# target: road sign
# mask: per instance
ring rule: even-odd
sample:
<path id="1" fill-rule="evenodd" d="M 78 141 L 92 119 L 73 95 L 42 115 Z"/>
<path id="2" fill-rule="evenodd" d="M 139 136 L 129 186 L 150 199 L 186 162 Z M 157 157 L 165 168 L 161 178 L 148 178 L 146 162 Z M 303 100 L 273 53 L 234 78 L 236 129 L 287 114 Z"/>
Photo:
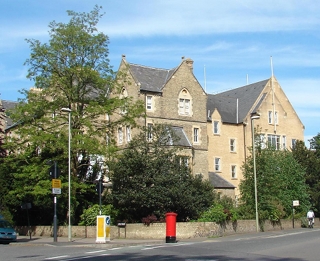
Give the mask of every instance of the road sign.
<path id="1" fill-rule="evenodd" d="M 52 188 L 52 194 L 61 194 L 61 188 Z"/>
<path id="2" fill-rule="evenodd" d="M 299 206 L 299 200 L 294 200 L 293 202 L 293 206 Z"/>
<path id="3" fill-rule="evenodd" d="M 52 188 L 56 188 L 61 189 L 61 180 L 59 179 L 52 179 Z"/>

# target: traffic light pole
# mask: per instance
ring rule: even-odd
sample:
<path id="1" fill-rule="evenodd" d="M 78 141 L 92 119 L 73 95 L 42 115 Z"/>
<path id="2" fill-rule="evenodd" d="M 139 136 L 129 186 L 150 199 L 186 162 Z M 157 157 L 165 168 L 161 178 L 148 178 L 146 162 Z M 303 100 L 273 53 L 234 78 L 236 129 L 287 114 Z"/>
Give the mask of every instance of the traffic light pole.
<path id="1" fill-rule="evenodd" d="M 103 180 L 99 179 L 99 189 L 98 187 L 99 192 L 98 190 L 99 196 L 99 200 L 100 214 L 100 216 L 102 212 L 101 209 L 101 196 L 102 192 L 101 189 L 102 191 L 101 185 L 102 187 L 102 181 Z"/>
<path id="2" fill-rule="evenodd" d="M 54 242 L 57 242 L 57 197 L 55 193 L 54 196 Z M 56 180 L 57 176 L 57 163 L 55 160 L 54 165 L 54 177 Z"/>

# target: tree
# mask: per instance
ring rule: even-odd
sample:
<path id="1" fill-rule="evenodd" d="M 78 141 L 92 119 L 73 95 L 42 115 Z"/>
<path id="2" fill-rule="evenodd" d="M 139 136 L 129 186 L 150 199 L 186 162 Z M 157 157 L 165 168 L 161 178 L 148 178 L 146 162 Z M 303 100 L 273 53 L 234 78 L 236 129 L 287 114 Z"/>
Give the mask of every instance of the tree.
<path id="1" fill-rule="evenodd" d="M 190 171 L 189 167 L 183 163 L 184 158 L 181 149 L 173 145 L 177 139 L 169 126 L 163 125 L 154 125 L 152 129 L 144 128 L 140 134 L 132 139 L 128 147 L 124 150 L 119 159 L 114 166 L 112 178 L 113 188 L 112 186 L 113 205 L 119 212 L 119 220 L 127 220 L 130 222 L 140 222 L 143 218 L 154 215 L 159 219 L 164 218 L 166 212 L 174 212 L 178 213 L 177 220 L 195 219 L 206 209 L 212 204 L 214 198 L 212 185 L 207 181 L 203 181 L 201 176 L 193 176 Z M 147 137 L 153 137 L 150 141 Z"/>
<path id="2" fill-rule="evenodd" d="M 310 196 L 310 205 L 314 207 L 317 214 L 320 214 L 320 179 L 319 175 L 320 171 L 320 147 L 316 144 L 320 142 L 319 141 L 319 134 L 310 141 L 312 150 L 307 149 L 303 141 L 297 141 L 296 146 L 292 150 L 293 155 L 296 160 L 305 168 L 305 175 L 306 183 L 308 187 L 308 192 Z"/>
<path id="3" fill-rule="evenodd" d="M 274 221 L 290 216 L 292 212 L 292 200 L 299 200 L 300 206 L 295 209 L 299 212 L 305 211 L 308 208 L 309 204 L 307 189 L 305 182 L 305 170 L 294 158 L 292 152 L 275 150 L 275 148 L 269 147 L 262 150 L 261 147 L 257 150 L 256 159 L 256 173 L 257 181 L 258 203 L 259 218 L 262 220 L 268 219 Z M 255 215 L 254 178 L 253 171 L 253 160 L 252 156 L 249 156 L 243 166 L 243 172 L 244 178 L 240 184 L 240 188 L 242 207 L 248 218 L 253 218 Z"/>
<path id="4" fill-rule="evenodd" d="M 101 17 L 101 7 L 96 6 L 90 13 L 79 13 L 68 11 L 70 18 L 68 23 L 58 23 L 54 21 L 49 24 L 49 42 L 45 43 L 32 39 L 27 40 L 30 46 L 31 53 L 25 64 L 29 67 L 27 77 L 34 82 L 36 88 L 21 91 L 25 96 L 11 114 L 12 119 L 18 123 L 13 135 L 6 143 L 6 148 L 10 154 L 5 163 L 10 165 L 13 182 L 10 194 L 12 199 L 12 207 L 17 207 L 17 203 L 27 200 L 33 201 L 34 211 L 37 207 L 42 208 L 38 216 L 42 224 L 48 222 L 48 215 L 43 216 L 43 208 L 52 209 L 51 185 L 48 175 L 48 160 L 56 161 L 61 169 L 62 193 L 59 197 L 59 208 L 63 210 L 59 217 L 61 224 L 67 219 L 66 209 L 68 181 L 68 113 L 62 113 L 60 108 L 69 108 L 71 112 L 71 134 L 72 132 L 71 161 L 72 217 L 77 220 L 84 209 L 94 201 L 98 199 L 92 182 L 101 174 L 101 167 L 108 164 L 107 159 L 115 151 L 112 141 L 106 146 L 106 135 L 112 136 L 115 127 L 122 123 L 135 127 L 135 118 L 141 115 L 143 108 L 141 104 L 131 101 L 130 97 L 120 98 L 121 86 L 117 83 L 124 75 L 116 74 L 109 65 L 108 54 L 109 37 L 100 31 L 96 27 Z M 124 114 L 118 113 L 125 104 L 128 111 Z M 114 121 L 110 121 L 109 115 L 119 114 Z M 90 167 L 91 162 L 95 162 L 94 167 Z"/>

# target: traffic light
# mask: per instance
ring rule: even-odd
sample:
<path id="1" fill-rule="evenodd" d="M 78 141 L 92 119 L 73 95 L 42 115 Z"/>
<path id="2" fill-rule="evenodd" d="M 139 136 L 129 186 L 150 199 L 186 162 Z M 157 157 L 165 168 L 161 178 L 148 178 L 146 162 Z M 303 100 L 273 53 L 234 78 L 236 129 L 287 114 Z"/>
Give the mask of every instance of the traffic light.
<path id="1" fill-rule="evenodd" d="M 96 190 L 99 196 L 100 195 L 102 194 L 104 189 L 103 185 L 102 180 L 99 180 L 97 184 L 96 185 Z"/>
<path id="2" fill-rule="evenodd" d="M 53 165 L 49 168 L 49 175 L 51 179 L 58 179 L 60 175 L 60 171 L 61 172 L 58 166 L 57 165 L 56 160 Z"/>

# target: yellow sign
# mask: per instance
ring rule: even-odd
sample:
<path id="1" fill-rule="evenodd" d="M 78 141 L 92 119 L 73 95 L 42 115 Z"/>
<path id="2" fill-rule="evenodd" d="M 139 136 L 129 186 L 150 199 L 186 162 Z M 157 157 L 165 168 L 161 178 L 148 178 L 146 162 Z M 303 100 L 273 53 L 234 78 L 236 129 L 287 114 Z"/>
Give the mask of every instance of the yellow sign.
<path id="1" fill-rule="evenodd" d="M 61 189 L 61 180 L 59 179 L 52 179 L 52 188 L 56 188 Z"/>

